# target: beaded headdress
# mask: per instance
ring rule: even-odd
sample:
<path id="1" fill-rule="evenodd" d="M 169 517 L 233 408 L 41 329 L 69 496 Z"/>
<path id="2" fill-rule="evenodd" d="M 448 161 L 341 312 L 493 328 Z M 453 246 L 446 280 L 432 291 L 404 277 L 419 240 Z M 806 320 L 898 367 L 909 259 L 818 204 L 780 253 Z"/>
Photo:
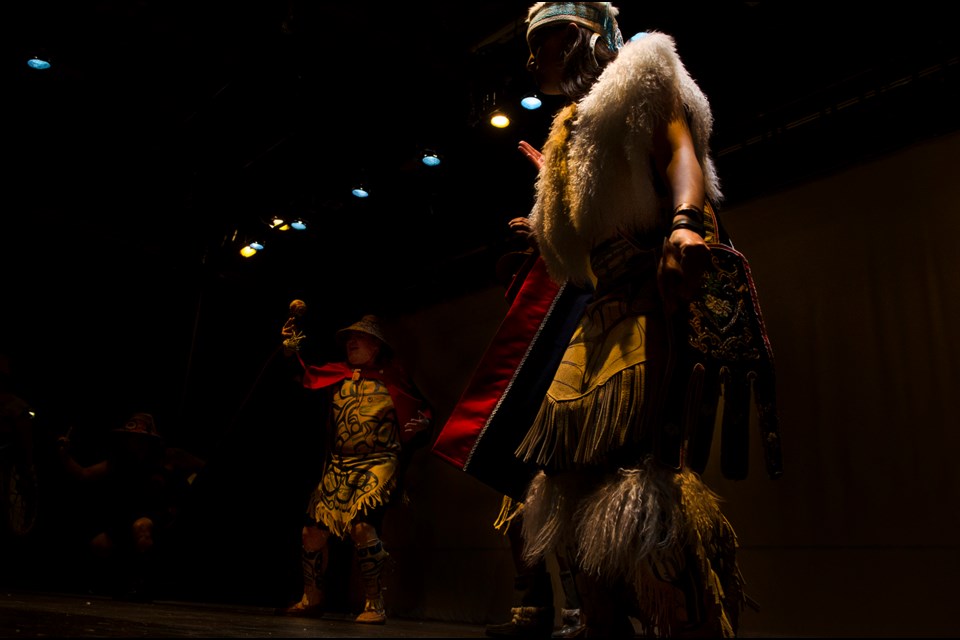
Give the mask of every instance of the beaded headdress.
<path id="1" fill-rule="evenodd" d="M 622 35 L 615 18 L 620 11 L 609 2 L 588 2 L 584 3 L 570 2 L 539 2 L 534 4 L 529 8 L 527 20 L 528 25 L 527 34 L 527 40 L 534 30 L 547 24 L 561 22 L 573 22 L 588 28 L 603 37 L 609 49 L 615 52 L 622 48 L 624 44 Z"/>

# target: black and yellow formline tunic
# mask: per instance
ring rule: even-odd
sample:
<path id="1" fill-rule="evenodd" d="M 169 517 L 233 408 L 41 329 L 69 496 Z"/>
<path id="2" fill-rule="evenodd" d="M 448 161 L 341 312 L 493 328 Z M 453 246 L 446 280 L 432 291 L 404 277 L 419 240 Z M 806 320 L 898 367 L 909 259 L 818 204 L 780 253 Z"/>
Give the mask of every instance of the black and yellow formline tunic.
<path id="1" fill-rule="evenodd" d="M 308 516 L 343 538 L 357 515 L 386 504 L 397 484 L 397 473 L 401 444 L 398 433 L 397 413 L 388 387 L 383 381 L 361 376 L 358 370 L 353 377 L 345 379 L 333 393 L 332 404 L 332 448 L 327 460 L 321 481 L 314 491 L 308 506 Z"/>

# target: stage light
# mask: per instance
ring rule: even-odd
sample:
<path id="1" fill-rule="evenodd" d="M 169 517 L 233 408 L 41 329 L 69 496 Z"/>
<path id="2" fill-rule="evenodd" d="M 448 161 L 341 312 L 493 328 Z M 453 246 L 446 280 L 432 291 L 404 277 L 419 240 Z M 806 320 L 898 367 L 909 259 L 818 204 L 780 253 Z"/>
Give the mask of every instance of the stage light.
<path id="1" fill-rule="evenodd" d="M 437 166 L 441 164 L 441 160 L 435 151 L 427 150 L 422 157 L 422 161 L 424 165 L 431 167 Z"/>
<path id="2" fill-rule="evenodd" d="M 521 98 L 521 104 L 525 109 L 532 110 L 539 109 L 542 105 L 542 101 L 535 93 L 531 93 Z"/>
<path id="3" fill-rule="evenodd" d="M 358 185 L 352 189 L 352 193 L 355 197 L 362 198 L 367 198 L 370 194 L 362 184 Z"/>
<path id="4" fill-rule="evenodd" d="M 301 219 L 297 219 L 292 222 L 290 226 L 294 229 L 299 231 L 304 230 L 307 228 L 306 222 Z"/>
<path id="5" fill-rule="evenodd" d="M 510 125 L 510 119 L 506 112 L 500 105 L 503 99 L 499 99 L 495 91 L 484 95 L 482 106 L 480 112 L 489 124 L 494 127 L 502 129 Z"/>
<path id="6" fill-rule="evenodd" d="M 489 122 L 493 127 L 502 129 L 508 127 L 510 124 L 510 119 L 502 110 L 496 109 L 489 115 Z"/>
<path id="7" fill-rule="evenodd" d="M 30 58 L 27 62 L 27 64 L 30 68 L 38 70 L 46 70 L 51 68 L 51 64 L 49 60 L 35 56 Z"/>

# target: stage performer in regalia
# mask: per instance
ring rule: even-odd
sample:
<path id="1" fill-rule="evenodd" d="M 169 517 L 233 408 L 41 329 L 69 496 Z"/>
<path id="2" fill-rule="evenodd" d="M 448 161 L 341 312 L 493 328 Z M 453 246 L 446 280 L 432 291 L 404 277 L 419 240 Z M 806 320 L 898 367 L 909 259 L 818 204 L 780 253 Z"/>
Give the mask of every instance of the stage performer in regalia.
<path id="1" fill-rule="evenodd" d="M 381 574 L 389 555 L 380 537 L 385 510 L 396 497 L 409 451 L 429 434 L 431 409 L 412 381 L 394 359 L 379 319 L 373 315 L 365 315 L 358 321 L 338 331 L 336 336 L 346 352 L 346 360 L 317 366 L 303 362 L 299 348 L 304 337 L 298 326 L 305 307 L 304 301 L 296 300 L 290 306 L 290 316 L 282 329 L 285 355 L 296 356 L 303 368 L 302 386 L 329 395 L 329 414 L 317 419 L 328 434 L 322 478 L 309 499 L 302 536 L 303 593 L 300 601 L 279 612 L 286 615 L 317 616 L 323 615 L 325 603 L 325 576 L 329 559 L 329 535 L 352 539 L 364 592 L 364 608 L 356 618 L 356 623 L 385 624 L 387 613 L 382 593 Z"/>
<path id="2" fill-rule="evenodd" d="M 551 553 L 567 550 L 574 564 L 586 637 L 734 637 L 748 600 L 736 559 L 737 535 L 720 508 L 720 498 L 701 479 L 712 439 L 717 394 L 724 389 L 722 472 L 733 479 L 746 475 L 746 407 L 753 384 L 768 474 L 777 478 L 782 472 L 774 394 L 772 357 L 746 261 L 733 248 L 716 214 L 723 197 L 709 147 L 713 121 L 709 102 L 679 58 L 674 38 L 659 32 L 639 33 L 625 43 L 617 23 L 618 9 L 609 3 L 547 3 L 532 4 L 527 15 L 528 68 L 544 94 L 564 97 L 541 153 L 528 145 L 522 149 L 540 164 L 530 221 L 539 254 L 478 371 L 436 441 L 433 452 L 523 502 L 524 555 L 531 564 Z M 492 462 L 508 443 L 512 463 Z M 524 401 L 513 398 L 516 387 L 524 390 Z"/>

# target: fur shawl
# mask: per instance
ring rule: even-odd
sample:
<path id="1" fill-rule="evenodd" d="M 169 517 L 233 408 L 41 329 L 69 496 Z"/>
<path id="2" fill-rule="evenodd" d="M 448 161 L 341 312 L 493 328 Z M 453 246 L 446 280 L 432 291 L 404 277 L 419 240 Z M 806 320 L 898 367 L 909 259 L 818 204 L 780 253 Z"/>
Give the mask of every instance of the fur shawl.
<path id="1" fill-rule="evenodd" d="M 536 200 L 529 217 L 550 275 L 559 282 L 571 280 L 582 285 L 592 279 L 588 256 L 592 247 L 613 235 L 619 229 L 642 233 L 667 226 L 666 214 L 672 207 L 655 192 L 652 159 L 652 135 L 656 124 L 668 118 L 679 100 L 687 111 L 696 151 L 704 174 L 706 197 L 716 205 L 723 198 L 708 146 L 713 122 L 709 103 L 678 57 L 673 37 L 654 31 L 635 41 L 629 42 L 607 67 L 589 93 L 576 106 L 572 121 L 570 107 L 561 110 L 554 119 L 544 150 L 544 164 L 536 181 Z M 558 157 L 569 130 L 566 158 Z"/>

